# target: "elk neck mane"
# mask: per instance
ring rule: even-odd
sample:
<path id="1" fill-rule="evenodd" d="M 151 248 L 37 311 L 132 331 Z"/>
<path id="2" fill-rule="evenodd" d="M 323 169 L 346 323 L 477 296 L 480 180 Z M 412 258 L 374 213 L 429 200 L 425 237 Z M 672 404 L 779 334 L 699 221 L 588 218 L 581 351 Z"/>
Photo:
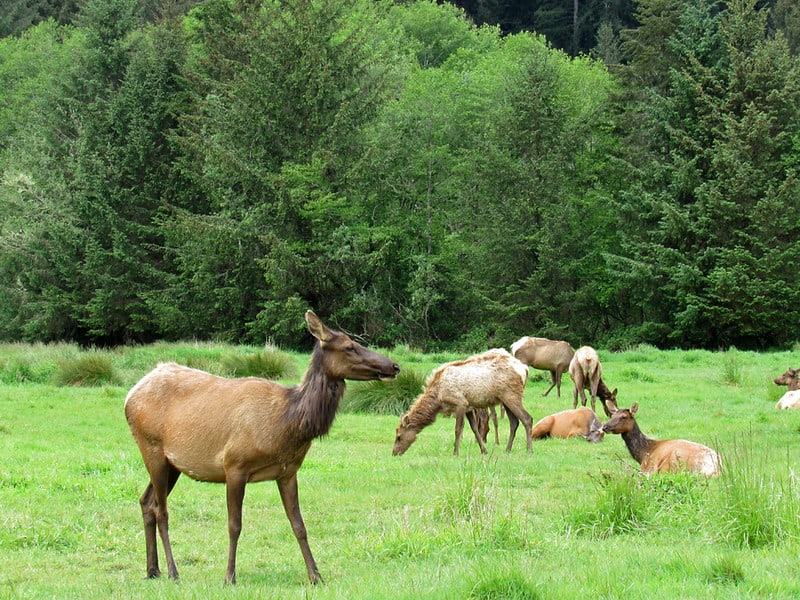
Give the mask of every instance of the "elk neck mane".
<path id="1" fill-rule="evenodd" d="M 656 440 L 650 438 L 643 433 L 636 422 L 634 421 L 632 430 L 621 434 L 621 435 L 631 455 L 640 465 L 645 456 Z"/>
<path id="2" fill-rule="evenodd" d="M 322 363 L 323 354 L 318 341 L 316 341 L 309 366 L 300 384 L 289 389 L 289 404 L 287 412 L 290 421 L 297 424 L 298 433 L 302 436 L 312 439 L 326 435 L 333 424 L 340 401 L 345 389 L 345 380 L 330 378 L 325 372 Z"/>

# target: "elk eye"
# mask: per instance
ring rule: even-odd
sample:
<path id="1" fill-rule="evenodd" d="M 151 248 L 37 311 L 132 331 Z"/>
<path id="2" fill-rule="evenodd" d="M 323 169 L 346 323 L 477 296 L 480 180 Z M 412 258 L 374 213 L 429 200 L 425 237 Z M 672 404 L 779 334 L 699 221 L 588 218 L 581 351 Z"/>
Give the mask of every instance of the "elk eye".
<path id="1" fill-rule="evenodd" d="M 354 346 L 351 346 L 347 347 L 346 351 L 350 353 L 355 353 L 357 350 L 358 349 Z"/>

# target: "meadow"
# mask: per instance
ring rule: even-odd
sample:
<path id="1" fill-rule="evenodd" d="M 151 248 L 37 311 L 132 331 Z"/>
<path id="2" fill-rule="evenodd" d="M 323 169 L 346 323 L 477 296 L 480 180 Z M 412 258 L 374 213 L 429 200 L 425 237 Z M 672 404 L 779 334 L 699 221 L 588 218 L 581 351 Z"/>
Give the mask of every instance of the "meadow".
<path id="1" fill-rule="evenodd" d="M 800 411 L 776 411 L 774 405 L 785 390 L 771 382 L 789 367 L 800 367 L 800 346 L 786 352 L 702 351 L 662 351 L 646 345 L 615 353 L 599 350 L 607 383 L 618 390 L 620 407 L 639 402 L 638 423 L 649 437 L 684 437 L 716 448 L 723 458 L 723 476 L 712 480 L 686 474 L 641 477 L 620 436 L 608 435 L 598 446 L 579 439 L 538 441 L 528 455 L 521 429 L 510 455 L 502 451 L 508 434 L 507 419 L 500 422 L 500 444 L 482 456 L 467 427 L 458 458 L 452 455 L 454 420 L 441 418 L 422 432 L 404 456 L 391 456 L 398 415 L 368 413 L 358 399 L 370 386 L 351 383 L 330 434 L 314 443 L 299 474 L 300 500 L 311 546 L 325 583 L 310 587 L 299 549 L 271 481 L 247 486 L 235 588 L 222 586 L 228 546 L 224 487 L 181 478 L 170 497 L 170 532 L 182 581 L 146 580 L 143 529 L 138 501 L 148 478 L 122 412 L 127 390 L 159 360 L 172 360 L 220 373 L 242 373 L 259 361 L 261 348 L 186 343 L 87 351 L 70 344 L 0 346 L 0 598 L 181 598 L 436 599 L 701 598 L 792 598 L 800 596 L 797 560 L 800 550 Z M 531 370 L 524 403 L 534 420 L 572 405 L 572 383 L 565 376 L 560 395 L 541 397 L 550 375 Z M 458 354 L 423 354 L 401 347 L 386 351 L 405 371 L 422 376 Z M 311 353 L 284 353 L 284 382 L 298 382 Z"/>

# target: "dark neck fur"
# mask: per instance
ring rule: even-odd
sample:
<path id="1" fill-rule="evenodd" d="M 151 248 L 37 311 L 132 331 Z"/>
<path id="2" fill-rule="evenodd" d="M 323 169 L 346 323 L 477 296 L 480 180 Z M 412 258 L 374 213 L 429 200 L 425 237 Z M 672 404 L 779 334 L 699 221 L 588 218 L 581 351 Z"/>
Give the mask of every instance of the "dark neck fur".
<path id="1" fill-rule="evenodd" d="M 632 430 L 621 435 L 632 457 L 640 464 L 652 446 L 655 441 L 644 434 L 643 433 L 635 421 Z"/>
<path id="2" fill-rule="evenodd" d="M 435 395 L 428 390 L 412 405 L 407 414 L 409 421 L 409 428 L 418 433 L 425 427 L 431 424 L 435 421 L 440 409 L 439 403 L 435 400 Z"/>
<path id="3" fill-rule="evenodd" d="M 326 435 L 333 424 L 340 401 L 345 389 L 345 384 L 343 380 L 329 378 L 324 372 L 322 364 L 322 351 L 317 341 L 314 348 L 308 369 L 301 383 L 290 390 L 290 402 L 288 413 L 300 436 L 309 440 Z"/>

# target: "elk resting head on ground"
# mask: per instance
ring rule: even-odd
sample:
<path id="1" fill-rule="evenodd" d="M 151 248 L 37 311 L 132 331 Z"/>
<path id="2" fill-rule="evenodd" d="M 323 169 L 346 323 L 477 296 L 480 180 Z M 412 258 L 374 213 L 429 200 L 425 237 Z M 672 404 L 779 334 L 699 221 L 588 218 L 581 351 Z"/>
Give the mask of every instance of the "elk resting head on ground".
<path id="1" fill-rule="evenodd" d="M 456 425 L 454 454 L 458 455 L 464 417 L 468 419 L 482 453 L 487 453 L 474 410 L 502 404 L 506 409 L 509 418 L 510 434 L 506 451 L 510 452 L 520 419 L 526 428 L 527 448 L 531 452 L 531 417 L 523 407 L 522 400 L 528 370 L 527 366 L 512 356 L 505 349 L 493 349 L 481 354 L 475 355 L 463 360 L 446 363 L 435 370 L 429 377 L 422 393 L 400 420 L 393 449 L 393 455 L 403 454 L 414 441 L 421 430 L 435 421 L 439 414 L 456 416 Z"/>
<path id="2" fill-rule="evenodd" d="M 200 481 L 226 484 L 229 538 L 229 552 L 225 583 L 235 583 L 236 551 L 242 523 L 242 507 L 246 483 L 270 480 L 276 481 L 284 508 L 304 558 L 309 580 L 316 584 L 322 579 L 310 550 L 298 500 L 297 473 L 313 440 L 329 432 L 345 387 L 344 379 L 367 380 L 394 378 L 400 369 L 395 362 L 354 342 L 346 334 L 329 329 L 311 310 L 304 315 L 309 331 L 316 339 L 309 367 L 301 383 L 293 388 L 260 378 L 227 379 L 172 363 L 160 364 L 132 388 L 125 400 L 125 414 L 151 480 L 140 500 L 144 523 L 148 578 L 160 576 L 156 535 L 160 535 L 171 579 L 179 579 L 169 539 L 167 499 L 181 473 Z"/>
<path id="3" fill-rule="evenodd" d="M 634 418 L 639 406 L 635 402 L 630 409 L 617 409 L 609 421 L 602 426 L 603 433 L 620 433 L 632 457 L 641 465 L 641 469 L 644 473 L 688 471 L 700 473 L 707 476 L 719 476 L 720 461 L 716 452 L 710 448 L 701 444 L 685 440 L 677 439 L 658 440 L 647 437 L 640 429 Z"/>
<path id="4" fill-rule="evenodd" d="M 581 407 L 574 409 L 566 410 L 544 417 L 533 426 L 532 431 L 533 440 L 551 437 L 563 438 L 578 437 L 584 437 L 588 442 L 598 443 L 603 440 L 604 434 L 601 428 L 601 424 L 594 411 L 587 407 Z"/>

